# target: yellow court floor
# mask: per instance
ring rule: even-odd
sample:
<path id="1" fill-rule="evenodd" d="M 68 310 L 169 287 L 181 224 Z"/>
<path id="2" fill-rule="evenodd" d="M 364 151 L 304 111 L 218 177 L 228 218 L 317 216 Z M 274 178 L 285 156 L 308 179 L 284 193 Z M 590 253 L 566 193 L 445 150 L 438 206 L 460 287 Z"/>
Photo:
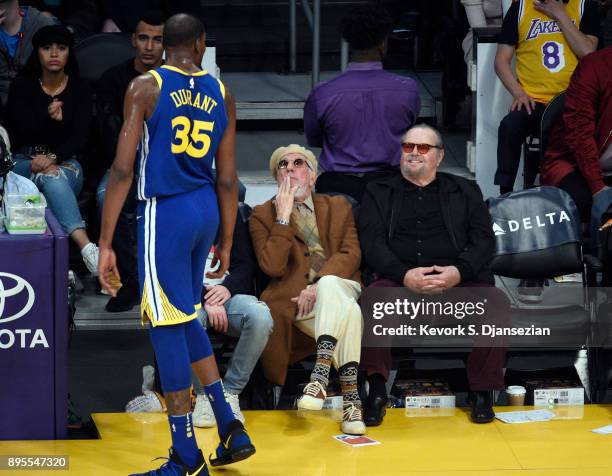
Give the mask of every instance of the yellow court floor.
<path id="1" fill-rule="evenodd" d="M 507 425 L 498 421 L 483 425 L 471 424 L 466 409 L 455 409 L 450 416 L 429 416 L 407 417 L 403 409 L 388 410 L 383 426 L 368 429 L 368 436 L 379 441 L 379 446 L 350 447 L 331 438 L 340 433 L 338 422 L 340 412 L 252 411 L 245 412 L 249 432 L 257 448 L 257 453 L 249 459 L 211 472 L 228 476 L 291 475 L 325 476 L 366 475 L 475 476 L 551 476 L 612 475 L 612 436 L 592 433 L 592 429 L 612 424 L 612 405 L 587 405 L 583 407 L 553 409 L 561 418 L 546 422 Z M 166 414 L 94 414 L 94 420 L 102 437 L 98 440 L 0 442 L 0 455 L 69 455 L 70 471 L 0 471 L 0 476 L 4 474 L 27 475 L 124 475 L 157 467 L 161 461 L 151 462 L 153 457 L 165 455 L 170 443 Z M 207 456 L 218 442 L 216 429 L 197 429 L 197 439 Z M 515 410 L 519 407 L 497 407 L 497 411 Z"/>

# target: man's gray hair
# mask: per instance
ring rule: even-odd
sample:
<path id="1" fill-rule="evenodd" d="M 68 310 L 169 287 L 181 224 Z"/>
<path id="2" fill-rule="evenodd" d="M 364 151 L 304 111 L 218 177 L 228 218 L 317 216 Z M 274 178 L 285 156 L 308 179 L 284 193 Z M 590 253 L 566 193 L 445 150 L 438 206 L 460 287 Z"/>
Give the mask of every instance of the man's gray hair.
<path id="1" fill-rule="evenodd" d="M 429 125 L 424 123 L 420 123 L 415 125 L 410 128 L 404 133 L 402 137 L 405 137 L 411 130 L 418 129 L 426 130 L 430 131 L 435 134 L 437 143 L 431 145 L 435 145 L 443 149 L 444 145 L 442 137 L 439 131 L 435 128 Z"/>

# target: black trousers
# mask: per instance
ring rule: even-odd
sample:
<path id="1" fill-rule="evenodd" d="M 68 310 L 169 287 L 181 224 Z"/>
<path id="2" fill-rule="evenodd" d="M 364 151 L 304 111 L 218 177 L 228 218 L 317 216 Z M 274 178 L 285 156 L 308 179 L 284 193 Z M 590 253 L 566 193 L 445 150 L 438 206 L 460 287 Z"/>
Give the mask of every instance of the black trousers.
<path id="1" fill-rule="evenodd" d="M 495 175 L 494 184 L 504 187 L 513 187 L 516 178 L 521 155 L 522 147 L 527 137 L 531 135 L 539 137 L 540 133 L 540 124 L 543 112 L 547 105 L 540 103 L 536 103 L 536 107 L 529 115 L 524 108 L 519 111 L 511 111 L 501 120 L 498 132 L 497 161 L 497 170 Z M 539 167 L 539 160 L 526 161 L 526 174 L 534 180 L 537 175 Z M 528 183 L 528 186 L 533 185 L 533 183 Z"/>

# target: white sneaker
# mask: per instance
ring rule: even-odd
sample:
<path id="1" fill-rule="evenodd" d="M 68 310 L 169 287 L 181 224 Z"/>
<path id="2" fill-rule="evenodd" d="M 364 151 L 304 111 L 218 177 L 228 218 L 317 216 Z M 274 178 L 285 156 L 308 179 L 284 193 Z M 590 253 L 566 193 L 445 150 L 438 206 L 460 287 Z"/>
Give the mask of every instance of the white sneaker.
<path id="1" fill-rule="evenodd" d="M 194 426 L 202 428 L 208 428 L 216 426 L 216 421 L 212 407 L 206 395 L 202 394 L 196 396 L 196 403 L 192 414 L 193 422 Z"/>
<path id="2" fill-rule="evenodd" d="M 92 275 L 97 276 L 98 274 L 99 248 L 95 244 L 90 242 L 86 246 L 81 249 L 81 254 L 84 262 L 87 268 Z"/>
<path id="3" fill-rule="evenodd" d="M 361 435 L 365 434 L 366 428 L 363 420 L 362 411 L 360 407 L 356 407 L 353 403 L 349 403 L 351 404 L 346 405 L 343 411 L 343 417 L 341 425 L 341 431 L 346 434 L 357 435 Z"/>
<path id="4" fill-rule="evenodd" d="M 126 413 L 161 412 L 165 411 L 165 407 L 159 395 L 155 392 L 146 390 L 143 394 L 136 397 L 126 405 Z"/>
<path id="5" fill-rule="evenodd" d="M 299 399 L 297 403 L 298 409 L 303 410 L 322 410 L 326 396 L 326 392 L 322 385 L 319 381 L 314 381 L 307 384 L 303 391 L 303 395 Z"/>
<path id="6" fill-rule="evenodd" d="M 233 393 L 225 392 L 225 397 L 227 401 L 231 408 L 235 418 L 239 420 L 243 424 L 245 424 L 245 418 L 240 408 L 239 403 L 239 395 Z"/>

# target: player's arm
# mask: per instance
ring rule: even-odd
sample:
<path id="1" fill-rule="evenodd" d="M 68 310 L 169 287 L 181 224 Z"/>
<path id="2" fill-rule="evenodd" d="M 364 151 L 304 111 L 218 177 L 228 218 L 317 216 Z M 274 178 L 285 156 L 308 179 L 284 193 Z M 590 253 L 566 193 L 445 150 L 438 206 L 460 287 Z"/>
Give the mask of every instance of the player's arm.
<path id="1" fill-rule="evenodd" d="M 220 223 L 218 239 L 218 243 L 215 249 L 215 258 L 220 261 L 219 270 L 209 275 L 213 277 L 222 277 L 229 267 L 230 256 L 233 240 L 233 235 L 237 213 L 237 198 L 238 192 L 235 159 L 236 118 L 235 101 L 230 91 L 226 87 L 225 103 L 228 116 L 228 124 L 216 153 L 216 189 L 220 213 Z"/>
<path id="2" fill-rule="evenodd" d="M 112 250 L 112 240 L 118 218 L 133 180 L 133 172 L 138 143 L 141 137 L 147 105 L 152 93 L 152 88 L 156 88 L 154 77 L 140 76 L 131 82 L 126 92 L 124 107 L 124 122 L 120 132 L 115 159 L 110 169 L 103 210 L 102 221 L 102 226 L 99 243 L 100 255 L 98 269 L 100 282 L 103 288 L 113 292 L 107 278 L 107 274 L 110 270 L 119 279 L 114 252 Z"/>

